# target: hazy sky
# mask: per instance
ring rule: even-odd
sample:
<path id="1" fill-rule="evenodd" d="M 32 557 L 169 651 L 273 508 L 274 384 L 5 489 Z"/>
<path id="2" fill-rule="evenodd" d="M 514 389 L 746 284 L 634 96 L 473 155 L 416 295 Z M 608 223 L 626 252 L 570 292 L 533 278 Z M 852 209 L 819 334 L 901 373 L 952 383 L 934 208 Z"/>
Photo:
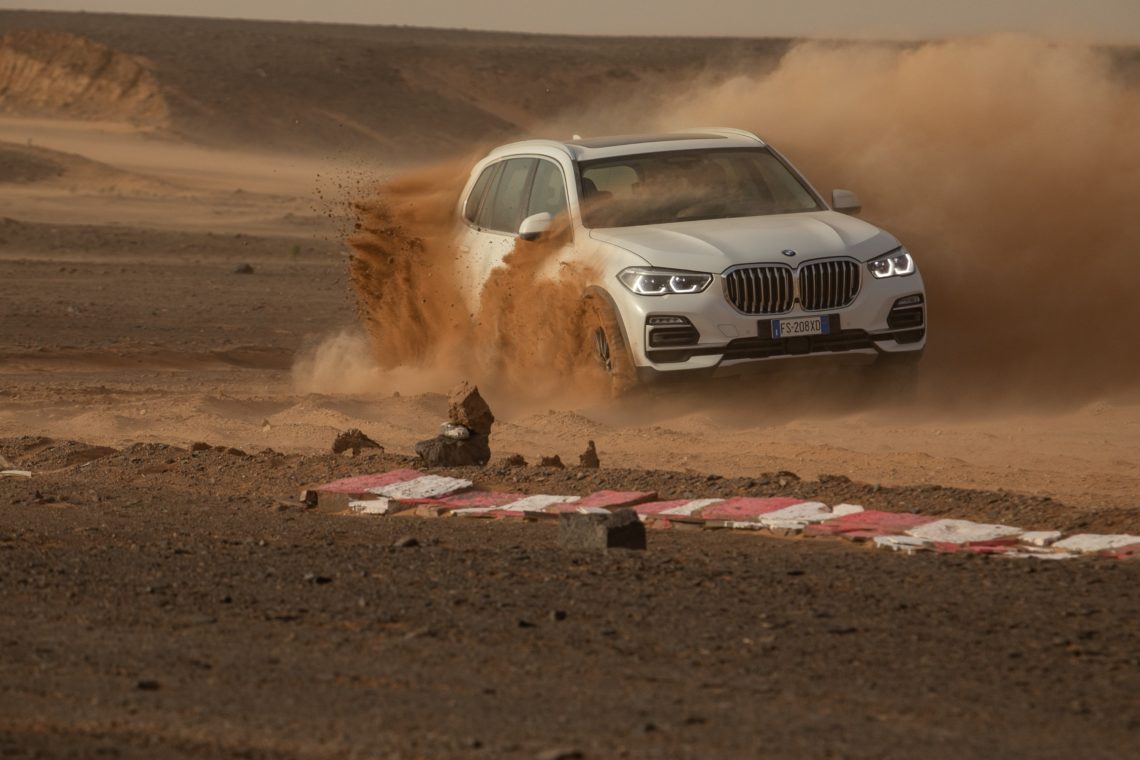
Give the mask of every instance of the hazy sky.
<path id="1" fill-rule="evenodd" d="M 707 35 L 767 36 L 794 35 L 861 37 L 927 37 L 998 31 L 1032 32 L 1058 38 L 1140 43 L 1140 0 L 656 0 L 499 0 L 491 3 L 474 0 L 415 0 L 400 2 L 389 0 L 0 0 L 0 8 L 75 10 L 403 25 L 580 34 Z"/>

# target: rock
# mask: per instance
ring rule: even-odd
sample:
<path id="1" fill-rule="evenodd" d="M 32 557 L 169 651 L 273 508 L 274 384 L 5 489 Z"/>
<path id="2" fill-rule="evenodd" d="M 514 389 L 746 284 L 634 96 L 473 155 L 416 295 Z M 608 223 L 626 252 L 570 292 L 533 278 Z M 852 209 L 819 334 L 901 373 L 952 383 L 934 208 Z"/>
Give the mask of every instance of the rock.
<path id="1" fill-rule="evenodd" d="M 565 465 L 561 460 L 559 455 L 555 455 L 551 456 L 541 456 L 539 466 L 546 467 L 551 467 L 560 469 L 564 469 Z"/>
<path id="2" fill-rule="evenodd" d="M 495 419 L 493 414 L 475 386 L 465 381 L 454 389 L 449 397 L 449 420 L 453 423 L 464 426 L 476 434 L 481 434 L 489 437 Z"/>
<path id="3" fill-rule="evenodd" d="M 384 451 L 384 447 L 366 435 L 360 429 L 351 429 L 338 434 L 332 445 L 332 451 L 338 455 L 351 449 L 353 456 L 358 456 L 361 450 L 366 448 Z"/>
<path id="4" fill-rule="evenodd" d="M 456 440 L 466 440 L 470 438 L 472 434 L 471 430 L 463 425 L 450 422 L 447 422 L 440 425 L 439 431 L 439 435 Z"/>
<path id="5" fill-rule="evenodd" d="M 234 274 L 254 274 L 254 269 L 249 263 L 244 263 L 237 266 L 233 271 Z"/>
<path id="6" fill-rule="evenodd" d="M 555 622 L 560 622 L 566 620 L 568 614 L 563 610 L 552 610 L 549 615 L 550 619 Z"/>
<path id="7" fill-rule="evenodd" d="M 324 585 L 332 582 L 334 580 L 329 577 L 316 574 L 311 572 L 305 574 L 303 578 L 304 581 L 316 585 Z"/>
<path id="8" fill-rule="evenodd" d="M 145 691 L 156 691 L 160 689 L 161 685 L 157 680 L 149 679 L 142 680 L 139 680 L 136 684 L 137 689 Z"/>
<path id="9" fill-rule="evenodd" d="M 419 442 L 415 446 L 416 453 L 429 467 L 484 466 L 491 457 L 488 435 L 476 433 L 466 440 L 458 440 L 441 435 L 431 439 Z"/>
<path id="10" fill-rule="evenodd" d="M 589 439 L 587 447 L 585 452 L 579 456 L 579 466 L 583 468 L 600 468 L 600 460 L 597 454 L 595 442 Z"/>
<path id="11" fill-rule="evenodd" d="M 196 442 L 191 444 L 190 449 L 191 452 L 197 452 L 210 450 L 213 448 L 210 444 L 203 442 Z"/>
<path id="12" fill-rule="evenodd" d="M 541 752 L 536 756 L 536 760 L 581 760 L 584 756 L 581 750 L 570 748 L 555 748 Z"/>
<path id="13" fill-rule="evenodd" d="M 399 538 L 393 543 L 393 547 L 398 548 L 412 548 L 420 546 L 418 539 L 410 535 L 406 535 Z"/>
<path id="14" fill-rule="evenodd" d="M 633 509 L 623 508 L 608 514 L 563 512 L 559 517 L 559 541 L 562 548 L 572 550 L 623 549 L 646 550 L 646 534 L 644 526 Z"/>
<path id="15" fill-rule="evenodd" d="M 515 453 L 510 455 L 503 460 L 503 464 L 510 467 L 526 467 L 527 463 L 524 457 L 520 454 Z"/>

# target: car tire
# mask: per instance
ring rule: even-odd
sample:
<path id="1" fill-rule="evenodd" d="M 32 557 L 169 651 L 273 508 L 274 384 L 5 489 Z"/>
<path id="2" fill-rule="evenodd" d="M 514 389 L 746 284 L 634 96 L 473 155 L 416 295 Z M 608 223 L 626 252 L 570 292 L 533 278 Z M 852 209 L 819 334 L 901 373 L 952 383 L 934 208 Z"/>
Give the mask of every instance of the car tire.
<path id="1" fill-rule="evenodd" d="M 603 297 L 591 295 L 583 299 L 580 318 L 583 361 L 597 374 L 610 396 L 616 398 L 627 394 L 637 387 L 638 382 L 630 351 L 613 308 Z"/>

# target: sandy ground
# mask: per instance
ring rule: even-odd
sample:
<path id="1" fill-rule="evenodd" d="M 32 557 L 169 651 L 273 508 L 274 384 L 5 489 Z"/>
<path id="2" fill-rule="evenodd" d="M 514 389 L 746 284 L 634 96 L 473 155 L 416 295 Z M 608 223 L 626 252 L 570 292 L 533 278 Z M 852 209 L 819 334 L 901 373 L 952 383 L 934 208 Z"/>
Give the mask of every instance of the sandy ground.
<path id="1" fill-rule="evenodd" d="M 0 115 L 0 455 L 35 478 L 0 481 L 0 749 L 5 756 L 534 757 L 563 745 L 588 757 L 889 757 L 938 756 L 1121 757 L 1137 750 L 1137 563 L 1084 561 L 1048 566 L 956 557 L 898 557 L 827 542 L 804 543 L 702 533 L 655 535 L 645 556 L 582 557 L 560 553 L 548 527 L 348 519 L 304 510 L 294 501 L 300 484 L 408 464 L 415 441 L 432 436 L 446 413 L 447 374 L 377 370 L 359 325 L 348 274 L 348 206 L 408 159 L 381 142 L 369 157 L 250 145 L 253 114 L 237 114 L 201 141 L 155 125 Z M 565 396 L 523 401 L 506 388 L 486 390 L 496 414 L 491 480 L 525 491 L 644 487 L 677 496 L 777 493 L 1043 528 L 1140 534 L 1140 389 L 1123 363 L 1101 392 L 990 397 L 971 387 L 958 400 L 928 374 L 916 400 L 894 405 L 776 378 L 586 406 Z M 446 47 L 465 62 L 478 38 L 487 77 L 549 41 L 557 56 L 597 53 L 592 82 L 668 75 L 648 44 L 416 34 L 421 56 Z M 538 120 L 543 102 L 458 101 L 449 96 L 401 128 L 454 148 L 465 135 L 418 129 L 453 108 L 480 108 L 479 139 Z M 353 30 L 259 25 L 257 46 L 278 45 L 300 62 L 328 33 L 366 59 L 372 43 Z M 71 21 L 110 45 L 142 30 L 160 75 L 178 62 L 148 36 L 167 22 L 124 22 L 93 15 Z M 558 454 L 570 464 L 594 439 L 604 466 L 598 473 L 498 468 L 500 457 Z M 201 121 L 248 85 L 241 71 L 217 103 L 207 102 L 209 76 L 187 69 L 176 80 Z M 327 453 L 336 433 L 359 427 L 388 450 L 356 461 Z M 195 33 L 242 36 L 245 23 L 204 22 Z M 632 49 L 651 56 L 633 75 L 617 67 Z M 388 549 L 405 532 L 419 536 L 420 550 Z M 188 452 L 198 440 L 248 453 Z M 218 137 L 245 129 L 241 148 Z M 300 83 L 319 95 L 334 80 Z M 292 136 L 279 120 L 265 135 Z M 667 50 L 707 49 L 672 40 Z"/>
<path id="2" fill-rule="evenodd" d="M 457 379 L 383 375 L 369 363 L 367 345 L 358 335 L 343 243 L 333 201 L 346 168 L 331 168 L 323 181 L 315 163 L 160 144 L 123 128 L 10 120 L 0 121 L 0 136 L 17 148 L 34 134 L 36 145 L 96 161 L 104 183 L 91 193 L 62 179 L 27 185 L 0 185 L 10 215 L 0 231 L 1 377 L 0 435 L 46 435 L 120 446 L 133 441 L 214 442 L 287 451 L 323 451 L 339 430 L 358 426 L 393 450 L 410 451 L 444 416 L 443 392 Z M 756 382 L 705 393 L 699 389 L 627 404 L 569 407 L 558 399 L 519 407 L 507 394 L 489 398 L 501 420 L 494 437 L 495 452 L 574 457 L 593 438 L 608 465 L 739 475 L 784 468 L 809 478 L 832 473 L 886 485 L 932 484 L 1052 496 L 1073 506 L 1136 509 L 1140 484 L 1140 404 L 1135 394 L 1073 404 L 999 409 L 981 405 L 946 411 L 938 403 L 869 408 L 858 398 L 824 402 L 780 385 L 790 402 L 775 403 Z M 232 273 L 243 262 L 255 268 L 252 276 Z M 145 182 L 145 197 L 129 191 Z"/>

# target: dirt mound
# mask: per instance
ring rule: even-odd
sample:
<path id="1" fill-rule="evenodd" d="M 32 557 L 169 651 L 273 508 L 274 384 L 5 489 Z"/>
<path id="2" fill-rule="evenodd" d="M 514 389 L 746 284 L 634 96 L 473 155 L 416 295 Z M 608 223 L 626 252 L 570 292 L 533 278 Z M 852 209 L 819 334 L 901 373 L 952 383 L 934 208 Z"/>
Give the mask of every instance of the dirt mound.
<path id="1" fill-rule="evenodd" d="M 47 151 L 0 142 L 0 183 L 31 184 L 64 176 L 66 168 Z"/>
<path id="2" fill-rule="evenodd" d="M 81 36 L 62 32 L 23 30 L 6 33 L 0 40 L 0 110 L 11 115 L 117 121 L 150 126 L 165 126 L 169 116 L 169 108 L 149 62 L 140 57 L 123 53 Z"/>
<path id="3" fill-rule="evenodd" d="M 51 150 L 32 145 L 23 145 L 0 141 L 0 185 L 7 184 L 29 185 L 40 183 L 64 184 L 70 191 L 102 195 L 147 196 L 180 192 L 177 186 L 161 179 L 126 171 L 74 154 Z"/>

